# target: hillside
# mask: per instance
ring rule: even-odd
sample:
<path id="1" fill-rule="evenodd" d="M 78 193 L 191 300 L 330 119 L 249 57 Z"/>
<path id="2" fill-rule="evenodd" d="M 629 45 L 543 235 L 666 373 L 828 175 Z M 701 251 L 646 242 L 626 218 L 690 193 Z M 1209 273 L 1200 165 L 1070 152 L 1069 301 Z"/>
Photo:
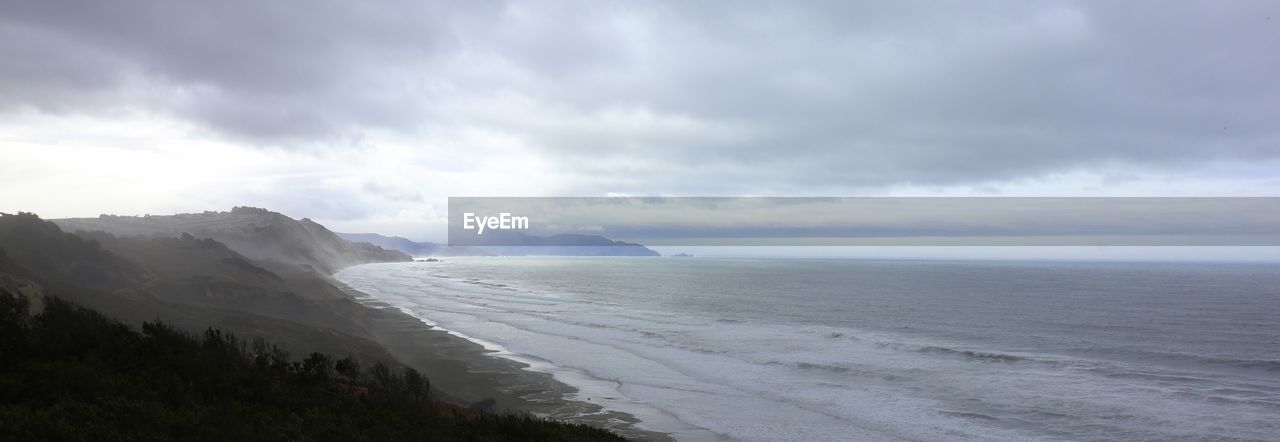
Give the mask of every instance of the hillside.
<path id="1" fill-rule="evenodd" d="M 357 360 L 314 353 L 296 362 L 284 351 L 261 340 L 245 341 L 219 330 L 207 329 L 199 339 L 161 322 L 148 322 L 138 331 L 125 324 L 52 297 L 39 314 L 29 315 L 26 299 L 0 290 L 0 387 L 0 440 L 573 440 L 623 440 L 604 430 L 525 416 L 483 414 L 433 401 L 430 381 L 414 368 L 396 369 L 377 362 L 364 371 Z"/>
<path id="2" fill-rule="evenodd" d="M 31 214 L 0 214 L 0 288 L 29 297 L 38 312 L 46 297 L 57 296 L 100 311 L 109 316 L 134 323 L 161 318 L 193 332 L 211 326 L 232 330 L 246 337 L 269 337 L 297 352 L 316 351 L 356 355 L 367 360 L 393 360 L 385 350 L 370 340 L 363 326 L 370 313 L 312 272 L 274 273 L 216 241 L 191 237 L 167 238 L 118 237 L 100 232 L 81 236 L 64 232 L 56 225 Z"/>
<path id="3" fill-rule="evenodd" d="M 324 274 L 329 274 L 343 267 L 372 262 L 410 261 L 411 257 L 398 251 L 388 250 L 366 243 L 355 243 L 344 240 L 323 226 L 308 219 L 295 220 L 279 213 L 252 207 L 237 207 L 228 212 L 211 212 L 137 217 L 102 215 L 96 218 L 77 218 L 53 220 L 66 232 L 100 231 L 119 236 L 178 237 L 185 233 L 197 238 L 209 238 L 222 243 L 246 257 L 272 265 L 300 266 Z"/>

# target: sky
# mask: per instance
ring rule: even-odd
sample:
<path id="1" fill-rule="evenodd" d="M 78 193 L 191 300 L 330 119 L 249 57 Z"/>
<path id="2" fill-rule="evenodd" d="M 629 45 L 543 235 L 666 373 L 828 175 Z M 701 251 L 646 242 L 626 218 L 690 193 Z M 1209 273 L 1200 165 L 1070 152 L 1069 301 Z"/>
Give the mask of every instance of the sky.
<path id="1" fill-rule="evenodd" d="M 250 205 L 314 219 L 338 231 L 389 233 L 420 240 L 443 240 L 449 196 L 1280 196 L 1280 1 L 1069 1 L 543 2 L 363 2 L 308 0 L 197 2 L 0 0 L 0 212 L 31 211 L 47 218 L 194 212 Z"/>

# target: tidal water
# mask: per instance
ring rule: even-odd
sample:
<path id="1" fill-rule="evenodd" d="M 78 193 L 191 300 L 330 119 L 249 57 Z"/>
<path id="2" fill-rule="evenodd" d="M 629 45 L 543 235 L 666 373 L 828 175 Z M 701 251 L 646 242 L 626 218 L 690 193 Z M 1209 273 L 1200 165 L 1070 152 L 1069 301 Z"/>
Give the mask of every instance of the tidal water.
<path id="1" fill-rule="evenodd" d="M 362 265 L 344 270 L 337 277 L 370 297 L 497 350 L 496 356 L 522 360 L 581 390 L 574 397 L 636 415 L 644 428 L 667 432 L 683 440 L 955 440 L 1087 439 L 1092 440 L 1280 440 L 1280 264 L 901 261 L 830 259 L 613 258 L 515 257 L 509 258 L 447 258 L 442 262 Z"/>

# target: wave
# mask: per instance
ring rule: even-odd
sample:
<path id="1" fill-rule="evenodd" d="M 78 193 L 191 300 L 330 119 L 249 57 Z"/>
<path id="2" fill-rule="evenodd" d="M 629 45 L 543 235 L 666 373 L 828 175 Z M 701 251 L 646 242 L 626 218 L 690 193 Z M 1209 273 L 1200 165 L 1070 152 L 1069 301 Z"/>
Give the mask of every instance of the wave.
<path id="1" fill-rule="evenodd" d="M 1013 355 L 1001 353 L 973 351 L 969 350 L 959 350 L 938 346 L 927 346 L 916 350 L 922 353 L 962 356 L 969 359 L 986 362 L 1014 363 L 1029 360 L 1027 357 Z"/>
<path id="2" fill-rule="evenodd" d="M 984 414 L 972 412 L 948 410 L 935 410 L 942 414 L 957 417 L 992 422 L 1001 420 L 996 417 Z"/>
<path id="3" fill-rule="evenodd" d="M 1203 358 L 1214 364 L 1219 364 L 1232 366 L 1241 368 L 1256 369 L 1261 369 L 1270 372 L 1280 372 L 1280 361 L 1274 360 L 1259 360 L 1245 359 L 1223 358 Z"/>
<path id="4" fill-rule="evenodd" d="M 1118 356 L 1136 357 L 1145 360 L 1163 361 L 1183 364 L 1188 363 L 1208 366 L 1252 370 L 1259 370 L 1267 372 L 1280 372 L 1280 360 L 1222 357 L 1181 353 L 1131 349 L 1120 351 L 1113 349 L 1102 349 L 1089 347 L 1072 349 L 1072 353 L 1078 353 L 1090 356 L 1101 356 L 1109 359 Z"/>
<path id="5" fill-rule="evenodd" d="M 805 369 L 814 369 L 828 371 L 838 373 L 846 373 L 852 370 L 848 367 L 834 366 L 836 365 L 821 364 L 815 363 L 801 362 L 794 365 L 798 368 Z"/>

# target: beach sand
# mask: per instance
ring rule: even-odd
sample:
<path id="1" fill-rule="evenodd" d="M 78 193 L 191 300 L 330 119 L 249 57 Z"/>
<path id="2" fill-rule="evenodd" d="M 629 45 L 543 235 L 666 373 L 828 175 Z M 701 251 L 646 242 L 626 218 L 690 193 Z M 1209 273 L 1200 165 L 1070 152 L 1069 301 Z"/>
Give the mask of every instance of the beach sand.
<path id="1" fill-rule="evenodd" d="M 476 343 L 431 326 L 387 304 L 371 300 L 369 296 L 335 280 L 330 280 L 349 297 L 374 311 L 367 329 L 373 340 L 383 346 L 396 359 L 421 371 L 431 380 L 433 390 L 442 399 L 462 406 L 493 398 L 494 404 L 491 410 L 497 412 L 530 413 L 534 415 L 587 424 L 611 430 L 630 439 L 663 441 L 673 439 L 667 434 L 642 430 L 633 425 L 637 420 L 629 414 L 603 410 L 599 405 L 568 399 L 577 389 L 554 379 L 551 374 L 528 370 L 525 363 L 494 356 L 491 351 Z"/>

